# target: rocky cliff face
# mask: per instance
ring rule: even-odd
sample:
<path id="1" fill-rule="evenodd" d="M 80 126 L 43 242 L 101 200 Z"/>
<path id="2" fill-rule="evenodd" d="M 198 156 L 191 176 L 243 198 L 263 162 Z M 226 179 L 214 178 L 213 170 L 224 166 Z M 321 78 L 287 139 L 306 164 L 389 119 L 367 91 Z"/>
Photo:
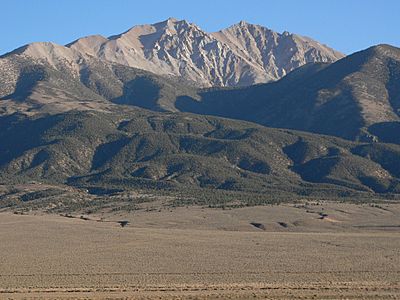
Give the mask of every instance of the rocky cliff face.
<path id="1" fill-rule="evenodd" d="M 286 32 L 280 34 L 262 26 L 250 24 L 242 20 L 241 22 L 221 31 L 213 34 L 214 37 L 226 44 L 238 54 L 250 62 L 262 68 L 269 78 L 276 80 L 284 76 L 291 71 L 299 67 L 308 63 L 323 62 L 333 62 L 343 57 L 343 54 L 317 42 L 309 38 Z"/>
<path id="2" fill-rule="evenodd" d="M 111 37 L 106 40 L 99 38 L 91 37 L 80 39 L 67 46 L 74 50 L 101 59 L 161 74 L 179 76 L 204 86 L 224 86 L 245 85 L 261 81 L 268 81 L 272 79 L 266 74 L 261 66 L 251 63 L 248 59 L 237 54 L 226 44 L 218 40 L 212 35 L 205 32 L 198 27 L 183 20 L 167 19 L 169 20 L 151 25 L 144 25 L 136 26 L 121 35 Z"/>
<path id="3" fill-rule="evenodd" d="M 241 22 L 229 28 L 216 33 L 207 33 L 196 25 L 183 20 L 170 19 L 151 25 L 142 25 L 136 26 L 121 34 L 107 38 L 100 36 L 92 36 L 81 38 L 65 46 L 61 46 L 50 43 L 36 43 L 17 49 L 19 53 L 41 60 L 49 62 L 51 66 L 65 67 L 77 73 L 88 60 L 95 59 L 116 63 L 152 72 L 161 75 L 177 76 L 201 86 L 245 86 L 279 79 L 292 70 L 307 63 L 314 62 L 332 62 L 342 58 L 343 54 L 336 51 L 307 38 L 287 33 L 279 34 L 261 26 Z"/>

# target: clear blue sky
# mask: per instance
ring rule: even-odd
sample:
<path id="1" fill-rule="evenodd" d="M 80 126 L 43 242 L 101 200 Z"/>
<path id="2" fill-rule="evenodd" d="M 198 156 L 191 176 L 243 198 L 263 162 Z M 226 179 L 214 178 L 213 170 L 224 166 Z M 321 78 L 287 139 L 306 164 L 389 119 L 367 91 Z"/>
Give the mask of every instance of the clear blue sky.
<path id="1" fill-rule="evenodd" d="M 347 54 L 363 49 L 375 44 L 386 43 L 400 47 L 400 0 L 206 0 L 88 0 L 1 0 L 0 35 L 0 55 L 22 45 L 36 41 L 49 41 L 65 44 L 79 37 L 94 34 L 100 34 L 107 36 L 120 33 L 137 24 L 154 23 L 172 17 L 193 22 L 206 31 L 216 31 L 242 20 L 266 26 L 279 32 L 286 31 L 311 37 Z"/>

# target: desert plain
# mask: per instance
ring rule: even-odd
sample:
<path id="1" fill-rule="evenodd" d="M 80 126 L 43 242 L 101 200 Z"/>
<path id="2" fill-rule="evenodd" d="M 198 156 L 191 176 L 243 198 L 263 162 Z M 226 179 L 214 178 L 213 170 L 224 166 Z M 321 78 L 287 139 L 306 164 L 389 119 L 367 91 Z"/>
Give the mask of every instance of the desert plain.
<path id="1" fill-rule="evenodd" d="M 400 204 L 351 204 L 324 202 L 322 203 L 288 204 L 230 209 L 218 209 L 199 207 L 186 207 L 140 210 L 133 212 L 100 213 L 87 216 L 77 214 L 61 215 L 34 212 L 18 214 L 7 211 L 0 212 L 0 299 L 230 299 L 400 299 Z M 130 222 L 125 227 L 120 226 L 121 220 Z"/>

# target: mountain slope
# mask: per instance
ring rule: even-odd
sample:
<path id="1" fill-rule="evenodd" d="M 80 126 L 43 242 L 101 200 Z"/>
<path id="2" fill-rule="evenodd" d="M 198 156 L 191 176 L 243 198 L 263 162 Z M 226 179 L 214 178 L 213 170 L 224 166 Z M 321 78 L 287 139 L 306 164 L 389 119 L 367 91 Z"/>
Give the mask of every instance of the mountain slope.
<path id="1" fill-rule="evenodd" d="M 85 56 L 73 50 L 51 43 L 35 43 L 20 48 L 11 53 L 0 58 L 0 112 L 4 114 L 10 114 L 14 112 L 35 113 L 58 113 L 74 109 L 81 110 L 94 110 L 107 111 L 113 109 L 113 104 L 124 104 L 135 105 L 159 111 L 175 111 L 173 103 L 177 97 L 183 95 L 191 95 L 196 98 L 195 88 L 176 78 L 168 78 L 145 71 Z"/>
<path id="2" fill-rule="evenodd" d="M 335 197 L 376 197 L 378 193 L 391 194 L 400 192 L 399 173 L 392 163 L 400 160 L 400 146 L 379 144 L 359 144 L 335 138 L 284 130 L 270 129 L 250 123 L 219 118 L 185 114 L 154 113 L 135 109 L 131 111 L 107 112 L 70 112 L 56 115 L 28 117 L 18 114 L 0 118 L 0 140 L 0 181 L 8 184 L 35 181 L 72 185 L 78 187 L 109 187 L 123 189 L 145 188 L 167 190 L 173 189 L 188 194 L 192 190 L 201 189 L 251 193 L 266 200 L 276 197 L 288 198 L 309 196 L 330 198 Z"/>
<path id="3" fill-rule="evenodd" d="M 31 113 L 38 112 L 58 113 L 73 109 L 88 110 L 113 111 L 117 107 L 113 104 L 127 104 L 157 111 L 178 111 L 220 116 L 251 121 L 267 126 L 294 129 L 337 136 L 352 140 L 378 141 L 399 143 L 396 133 L 400 125 L 399 115 L 400 49 L 386 45 L 379 45 L 346 57 L 334 63 L 308 64 L 298 68 L 276 82 L 241 88 L 218 88 L 199 90 L 176 77 L 165 77 L 134 68 L 85 55 L 75 50 L 49 43 L 39 43 L 26 46 L 0 58 L 0 74 L 2 79 L 0 83 L 0 109 L 3 114 L 18 112 Z M 44 53 L 41 58 L 33 58 L 38 53 Z"/>
<path id="4" fill-rule="evenodd" d="M 215 115 L 252 121 L 267 126 L 296 129 L 301 130 L 338 136 L 354 140 L 381 140 L 387 142 L 396 142 L 395 133 L 399 123 L 400 93 L 400 49 L 387 45 L 379 45 L 346 57 L 332 64 L 307 65 L 296 70 L 277 82 L 232 90 L 212 90 L 201 93 L 201 101 L 195 100 L 185 97 L 178 99 L 176 106 L 182 111 L 186 111 L 204 114 Z"/>

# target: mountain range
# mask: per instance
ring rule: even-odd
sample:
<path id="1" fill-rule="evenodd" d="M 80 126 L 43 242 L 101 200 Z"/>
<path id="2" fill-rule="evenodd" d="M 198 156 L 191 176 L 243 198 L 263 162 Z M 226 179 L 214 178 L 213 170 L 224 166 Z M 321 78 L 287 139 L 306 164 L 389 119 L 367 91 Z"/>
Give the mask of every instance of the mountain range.
<path id="1" fill-rule="evenodd" d="M 193 199 L 212 191 L 227 191 L 238 199 L 242 195 L 262 203 L 274 197 L 289 199 L 301 197 L 366 199 L 380 197 L 393 198 L 400 193 L 400 139 L 398 135 L 400 127 L 400 49 L 389 45 L 378 45 L 347 56 L 309 38 L 285 32 L 280 34 L 261 26 L 242 22 L 215 33 L 208 33 L 191 23 L 170 18 L 160 23 L 136 26 L 121 34 L 107 38 L 100 36 L 84 37 L 64 46 L 46 42 L 29 44 L 0 57 L 0 182 L 6 185 L 34 181 L 86 188 L 173 190 Z"/>
<path id="2" fill-rule="evenodd" d="M 345 55 L 309 38 L 286 32 L 280 34 L 261 26 L 247 23 L 243 21 L 228 28 L 215 33 L 207 33 L 196 25 L 183 20 L 170 19 L 156 24 L 135 26 L 124 33 L 106 38 L 99 35 L 85 37 L 63 46 L 52 43 L 32 43 L 13 52 L 45 61 L 54 68 L 59 69 L 67 68 L 75 74 L 86 67 L 87 60 L 96 59 L 149 71 L 161 75 L 168 75 L 181 77 L 200 86 L 245 86 L 257 83 L 272 81 L 280 78 L 301 65 L 313 62 L 334 62 Z"/>

